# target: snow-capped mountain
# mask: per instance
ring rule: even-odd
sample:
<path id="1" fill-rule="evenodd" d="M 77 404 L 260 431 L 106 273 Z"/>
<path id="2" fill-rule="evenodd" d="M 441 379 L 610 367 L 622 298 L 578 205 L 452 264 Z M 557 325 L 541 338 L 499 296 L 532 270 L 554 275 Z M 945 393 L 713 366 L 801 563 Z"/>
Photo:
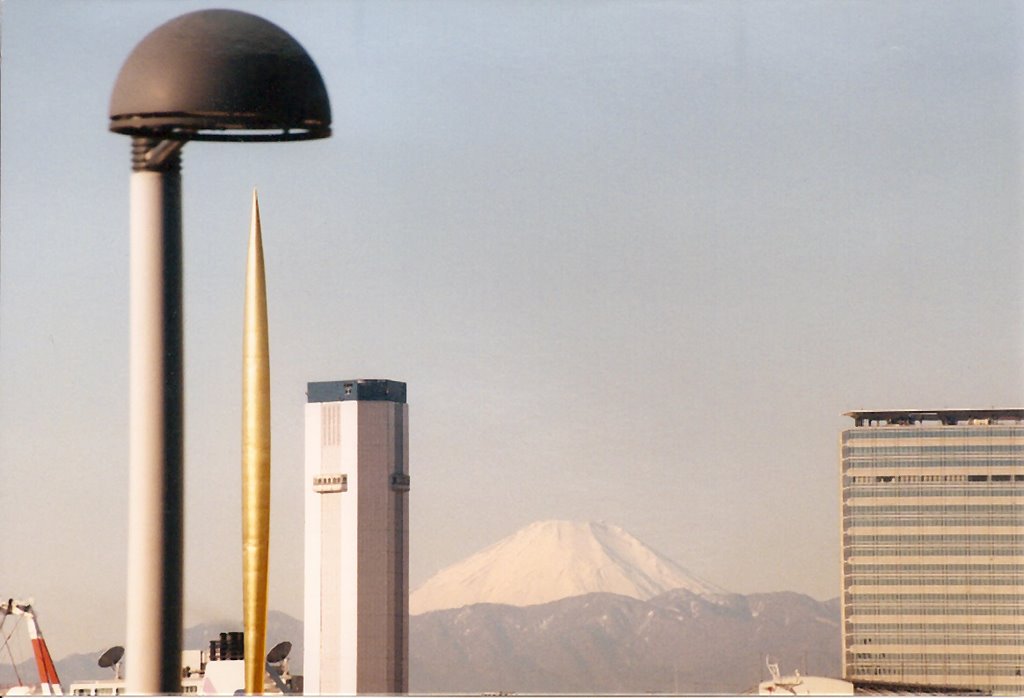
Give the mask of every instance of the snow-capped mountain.
<path id="1" fill-rule="evenodd" d="M 534 605 L 595 592 L 609 592 L 645 601 L 667 591 L 682 588 L 709 599 L 730 593 L 696 577 L 674 562 L 660 555 L 620 527 L 602 522 L 582 523 L 562 521 L 544 521 L 532 524 L 476 554 L 437 573 L 410 595 L 411 614 L 420 614 L 435 610 L 457 608 L 478 603 L 497 603 L 518 606 Z"/>

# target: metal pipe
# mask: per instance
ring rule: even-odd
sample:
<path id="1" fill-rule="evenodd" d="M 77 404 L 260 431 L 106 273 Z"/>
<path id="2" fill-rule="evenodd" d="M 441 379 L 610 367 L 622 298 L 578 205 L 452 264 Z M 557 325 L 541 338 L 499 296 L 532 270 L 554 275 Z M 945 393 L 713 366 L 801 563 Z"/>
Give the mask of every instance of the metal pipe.
<path id="1" fill-rule="evenodd" d="M 126 674 L 126 687 L 129 694 L 171 694 L 181 692 L 180 662 L 182 626 L 183 508 L 183 406 L 182 241 L 180 156 L 177 149 L 157 154 L 160 142 L 137 137 L 133 142 L 133 171 L 130 181 L 130 452 L 126 649 L 130 662 Z"/>

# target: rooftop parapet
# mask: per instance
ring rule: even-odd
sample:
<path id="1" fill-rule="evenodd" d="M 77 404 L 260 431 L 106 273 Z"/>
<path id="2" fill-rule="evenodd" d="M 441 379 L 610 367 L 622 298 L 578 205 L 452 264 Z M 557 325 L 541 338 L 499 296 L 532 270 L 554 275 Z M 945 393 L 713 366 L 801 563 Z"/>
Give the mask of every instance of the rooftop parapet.
<path id="1" fill-rule="evenodd" d="M 384 379 L 358 379 L 351 380 L 320 382 L 310 382 L 307 386 L 307 399 L 309 403 L 346 401 L 386 401 L 406 404 L 406 383 Z"/>
<path id="2" fill-rule="evenodd" d="M 910 426 L 926 422 L 937 422 L 943 425 L 954 426 L 960 424 L 989 424 L 1010 423 L 1019 424 L 1024 422 L 1024 409 L 1020 408 L 982 409 L 905 410 L 857 410 L 844 413 L 844 416 L 854 418 L 856 427 L 889 425 Z"/>

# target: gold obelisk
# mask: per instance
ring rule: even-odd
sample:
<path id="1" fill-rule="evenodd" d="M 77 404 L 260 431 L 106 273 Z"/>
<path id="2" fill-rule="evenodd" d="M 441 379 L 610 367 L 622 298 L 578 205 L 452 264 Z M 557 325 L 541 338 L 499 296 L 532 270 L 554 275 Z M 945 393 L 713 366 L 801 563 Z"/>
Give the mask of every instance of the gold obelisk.
<path id="1" fill-rule="evenodd" d="M 252 217 L 247 261 L 243 339 L 243 389 L 242 469 L 244 650 L 245 654 L 245 691 L 247 695 L 262 694 L 264 686 L 268 577 L 270 505 L 270 389 L 269 348 L 265 274 L 257 193 L 253 191 Z"/>

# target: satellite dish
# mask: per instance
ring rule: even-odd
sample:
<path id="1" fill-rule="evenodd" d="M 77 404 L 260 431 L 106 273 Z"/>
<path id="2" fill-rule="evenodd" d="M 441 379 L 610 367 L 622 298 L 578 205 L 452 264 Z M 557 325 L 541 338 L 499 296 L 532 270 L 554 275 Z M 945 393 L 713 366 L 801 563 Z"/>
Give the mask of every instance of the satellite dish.
<path id="1" fill-rule="evenodd" d="M 120 662 L 124 654 L 124 647 L 120 646 L 113 646 L 103 653 L 98 660 L 99 667 L 104 668 L 112 667 L 116 679 L 120 679 Z"/>
<path id="2" fill-rule="evenodd" d="M 283 641 L 274 646 L 267 655 L 266 658 L 267 663 L 272 664 L 276 664 L 284 660 L 290 652 L 292 648 L 292 644 L 287 641 Z"/>
<path id="3" fill-rule="evenodd" d="M 104 652 L 100 657 L 98 661 L 98 666 L 102 668 L 114 667 L 122 658 L 124 654 L 124 647 L 120 646 L 113 646 Z"/>

